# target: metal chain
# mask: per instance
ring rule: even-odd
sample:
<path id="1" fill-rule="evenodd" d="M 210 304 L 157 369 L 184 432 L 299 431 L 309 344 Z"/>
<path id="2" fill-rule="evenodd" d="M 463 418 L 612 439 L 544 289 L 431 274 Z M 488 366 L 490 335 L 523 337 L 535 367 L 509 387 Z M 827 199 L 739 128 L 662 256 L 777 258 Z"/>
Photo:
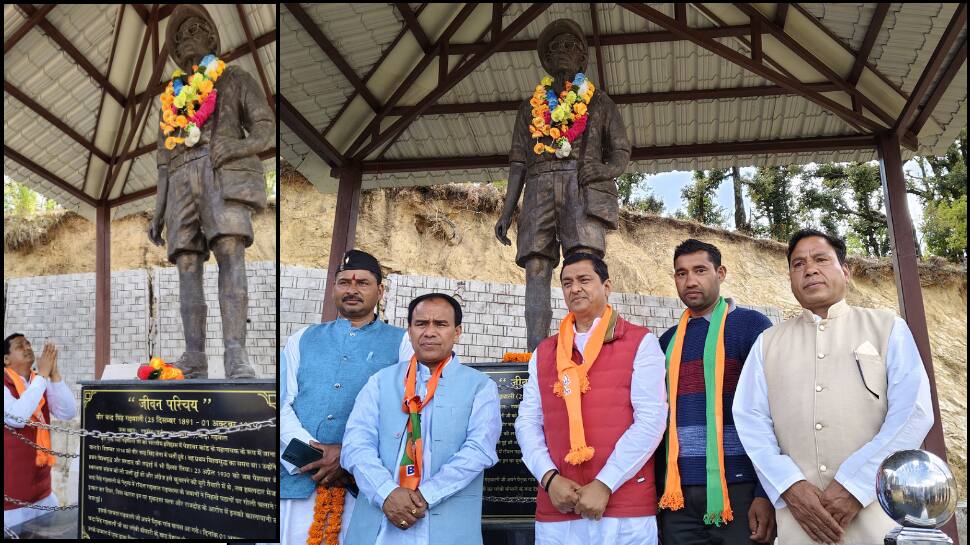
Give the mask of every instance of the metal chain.
<path id="1" fill-rule="evenodd" d="M 35 449 L 56 456 L 67 458 L 78 458 L 81 454 L 74 454 L 58 452 L 44 447 L 32 441 L 28 438 L 20 433 L 14 428 L 6 424 L 3 426 L 15 436 Z"/>
<path id="2" fill-rule="evenodd" d="M 206 437 L 212 435 L 223 435 L 248 431 L 254 431 L 269 427 L 276 427 L 276 417 L 267 420 L 210 428 L 200 428 L 193 431 L 186 430 L 162 432 L 106 432 L 95 430 L 76 429 L 44 424 L 4 412 L 5 419 L 10 418 L 27 426 L 55 431 L 68 434 L 109 440 L 128 439 L 161 440 L 176 439 L 182 439 L 194 437 Z"/>
<path id="3" fill-rule="evenodd" d="M 62 506 L 42 506 L 13 498 L 5 494 L 4 496 L 5 502 L 11 503 L 36 510 L 47 511 L 62 511 L 75 509 L 79 508 L 77 504 Z"/>

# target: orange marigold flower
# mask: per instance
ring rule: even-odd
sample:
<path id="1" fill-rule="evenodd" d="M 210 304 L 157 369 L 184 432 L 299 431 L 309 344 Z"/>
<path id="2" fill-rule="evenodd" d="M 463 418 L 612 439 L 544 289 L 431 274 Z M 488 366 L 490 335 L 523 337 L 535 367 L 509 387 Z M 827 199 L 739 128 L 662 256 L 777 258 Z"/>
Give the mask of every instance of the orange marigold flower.
<path id="1" fill-rule="evenodd" d="M 555 153 L 556 149 L 551 146 L 547 145 L 544 145 L 544 148 L 547 153 Z"/>
<path id="2" fill-rule="evenodd" d="M 538 97 L 532 97 L 534 98 L 530 99 L 530 105 L 532 105 L 534 107 L 538 107 L 540 103 L 540 101 L 536 98 Z"/>
<path id="3" fill-rule="evenodd" d="M 175 125 L 181 128 L 183 128 L 187 127 L 188 123 L 188 121 L 187 117 L 183 115 L 180 115 L 176 117 L 175 121 Z"/>
<path id="4" fill-rule="evenodd" d="M 586 114 L 587 110 L 587 105 L 581 102 L 577 102 L 573 107 L 573 111 L 578 115 L 582 115 Z"/>
<path id="5" fill-rule="evenodd" d="M 170 136 L 165 139 L 164 145 L 166 149 L 170 150 L 174 149 L 177 144 L 176 143 L 176 138 L 171 136 Z"/>
<path id="6" fill-rule="evenodd" d="M 546 147 L 541 143 L 537 143 L 534 147 L 534 153 L 537 155 L 541 155 Z"/>
<path id="7" fill-rule="evenodd" d="M 170 109 L 166 108 L 163 112 L 163 121 L 168 124 L 173 126 L 175 123 L 175 115 Z"/>
<path id="8" fill-rule="evenodd" d="M 559 139 L 561 135 L 561 133 L 559 129 L 554 127 L 550 129 L 550 136 L 554 139 Z"/>
<path id="9" fill-rule="evenodd" d="M 213 89 L 214 85 L 212 80 L 205 80 L 198 86 L 203 96 L 208 95 Z"/>
<path id="10" fill-rule="evenodd" d="M 172 126 L 164 123 L 160 123 L 160 127 L 163 132 L 164 135 L 168 136 L 174 129 Z"/>

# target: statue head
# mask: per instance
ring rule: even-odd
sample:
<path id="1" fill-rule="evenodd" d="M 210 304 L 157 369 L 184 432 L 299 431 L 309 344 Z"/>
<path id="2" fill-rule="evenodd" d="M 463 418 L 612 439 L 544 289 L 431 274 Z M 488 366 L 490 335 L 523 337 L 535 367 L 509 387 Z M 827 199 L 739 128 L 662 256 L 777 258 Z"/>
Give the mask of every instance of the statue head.
<path id="1" fill-rule="evenodd" d="M 588 49 L 585 35 L 581 27 L 575 22 L 569 19 L 558 19 L 549 24 L 541 33 L 537 41 L 537 51 L 542 65 L 548 74 L 555 76 L 562 73 L 566 73 L 570 76 L 578 72 L 585 72 L 588 60 Z"/>
<path id="2" fill-rule="evenodd" d="M 220 40 L 217 28 L 209 13 L 200 5 L 179 4 L 173 11 L 169 19 L 166 35 L 166 40 L 170 57 L 184 72 L 191 72 L 192 65 L 196 63 L 208 54 L 220 55 Z"/>

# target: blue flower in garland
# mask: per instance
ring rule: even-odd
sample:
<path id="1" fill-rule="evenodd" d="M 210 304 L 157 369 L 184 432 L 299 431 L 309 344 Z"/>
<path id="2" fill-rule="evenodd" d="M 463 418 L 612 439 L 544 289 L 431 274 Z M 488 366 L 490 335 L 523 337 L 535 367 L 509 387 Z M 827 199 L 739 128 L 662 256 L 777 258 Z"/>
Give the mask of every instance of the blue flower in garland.
<path id="1" fill-rule="evenodd" d="M 204 67 L 208 67 L 210 63 L 216 61 L 216 56 L 212 54 L 208 54 L 200 61 L 199 65 L 200 69 L 204 71 Z"/>
<path id="2" fill-rule="evenodd" d="M 547 90 L 547 101 L 550 109 L 555 109 L 559 102 L 557 97 L 554 91 L 550 89 L 551 90 Z"/>
<path id="3" fill-rule="evenodd" d="M 182 78 L 181 77 L 173 80 L 173 95 L 178 96 L 181 90 L 184 85 Z"/>
<path id="4" fill-rule="evenodd" d="M 573 79 L 573 84 L 578 87 L 579 86 L 585 81 L 585 77 L 584 73 L 581 73 L 581 72 L 576 74 L 574 80 Z"/>

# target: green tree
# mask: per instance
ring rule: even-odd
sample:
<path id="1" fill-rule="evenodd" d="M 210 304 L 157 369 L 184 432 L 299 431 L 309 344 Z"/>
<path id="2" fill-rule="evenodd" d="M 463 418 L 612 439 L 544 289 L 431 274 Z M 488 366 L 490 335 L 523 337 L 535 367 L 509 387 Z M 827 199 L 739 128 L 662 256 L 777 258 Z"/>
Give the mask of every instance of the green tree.
<path id="1" fill-rule="evenodd" d="M 38 199 L 40 195 L 29 188 L 25 185 L 5 177 L 4 184 L 4 213 L 25 217 L 32 215 L 38 210 Z"/>
<path id="2" fill-rule="evenodd" d="M 724 209 L 717 204 L 716 197 L 716 192 L 720 185 L 727 176 L 727 170 L 715 169 L 708 171 L 693 171 L 693 181 L 684 187 L 681 192 L 682 198 L 685 205 L 685 211 L 678 211 L 677 216 L 713 226 L 722 226 L 724 222 Z"/>
<path id="3" fill-rule="evenodd" d="M 917 156 L 913 158 L 919 170 L 919 175 L 907 173 L 907 191 L 918 196 L 924 207 L 924 216 L 922 228 L 927 249 L 932 253 L 954 261 L 965 261 L 967 252 L 966 236 L 967 224 L 966 220 L 967 178 L 966 164 L 967 156 L 967 133 L 965 127 L 957 139 L 942 156 Z"/>
<path id="4" fill-rule="evenodd" d="M 923 223 L 924 239 L 929 250 L 935 254 L 953 261 L 966 261 L 967 253 L 967 195 L 963 195 L 951 203 L 941 202 L 929 204 L 924 210 L 924 219 Z"/>
<path id="5" fill-rule="evenodd" d="M 793 180 L 802 174 L 802 167 L 794 165 L 785 166 L 759 167 L 751 180 L 747 182 L 748 192 L 753 204 L 751 227 L 753 232 L 781 241 L 787 241 L 798 228 L 798 208 L 793 189 Z M 764 220 L 767 225 L 760 224 L 757 220 Z"/>
<path id="6" fill-rule="evenodd" d="M 630 210 L 658 215 L 663 214 L 664 208 L 662 200 L 654 195 L 647 185 L 648 174 L 638 172 L 621 174 L 617 179 L 618 198 L 622 207 Z"/>
<path id="7" fill-rule="evenodd" d="M 857 239 L 864 253 L 872 257 L 881 257 L 888 254 L 890 247 L 881 180 L 878 165 L 862 163 L 822 164 L 810 173 L 811 180 L 804 185 L 799 205 L 802 217 L 806 224 L 815 224 L 836 235 L 846 227 L 849 231 L 848 237 Z"/>

